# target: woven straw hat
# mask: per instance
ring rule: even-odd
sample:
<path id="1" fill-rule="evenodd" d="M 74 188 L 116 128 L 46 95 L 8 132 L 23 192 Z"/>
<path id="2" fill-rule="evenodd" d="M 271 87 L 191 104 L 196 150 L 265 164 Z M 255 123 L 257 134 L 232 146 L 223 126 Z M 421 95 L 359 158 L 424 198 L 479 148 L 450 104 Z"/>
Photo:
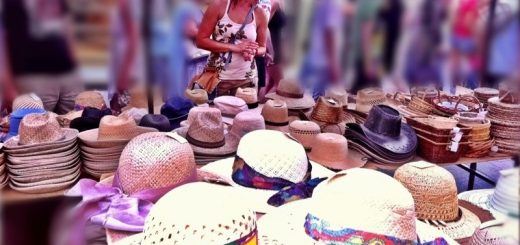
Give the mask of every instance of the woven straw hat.
<path id="1" fill-rule="evenodd" d="M 133 89 L 129 90 L 130 98 L 128 105 L 121 110 L 125 111 L 132 108 L 143 108 L 148 109 L 148 107 L 147 92 L 145 88 L 141 87 L 137 87 Z M 159 113 L 161 108 L 164 103 L 162 99 L 161 93 L 156 89 L 153 91 L 154 95 L 154 102 L 153 100 L 154 113 Z"/>
<path id="2" fill-rule="evenodd" d="M 349 151 L 347 139 L 342 135 L 331 133 L 321 133 L 316 136 L 312 147 L 312 151 L 308 155 L 311 160 L 320 164 L 330 169 L 339 170 L 343 170 L 351 168 L 360 167 L 364 166 L 366 163 L 366 158 L 356 151 Z"/>
<path id="3" fill-rule="evenodd" d="M 307 92 L 306 94 L 304 90 L 301 86 L 298 81 L 290 79 L 282 79 L 277 87 L 276 92 L 268 93 L 265 97 L 269 99 L 276 99 L 280 100 L 285 101 L 289 109 L 303 109 L 312 108 L 315 104 L 313 99 Z"/>
<path id="4" fill-rule="evenodd" d="M 41 99 L 36 94 L 32 93 L 30 94 L 24 94 L 17 97 L 15 99 L 12 104 L 12 108 L 14 112 L 15 111 L 21 109 L 44 109 L 43 103 Z"/>
<path id="5" fill-rule="evenodd" d="M 241 138 L 248 133 L 256 130 L 260 130 L 265 129 L 265 125 L 264 118 L 260 114 L 250 111 L 244 111 L 237 114 L 230 129 L 229 134 L 240 139 Z"/>
<path id="6" fill-rule="evenodd" d="M 257 244 L 256 216 L 253 211 L 246 207 L 243 200 L 235 196 L 229 194 L 229 188 L 205 183 L 191 183 L 174 189 L 161 198 L 150 211 L 145 222 L 144 232 L 124 239 L 116 243 L 117 245 L 132 244 L 211 244 L 217 245 L 228 244 Z"/>
<path id="7" fill-rule="evenodd" d="M 288 108 L 286 102 L 279 100 L 268 100 L 264 105 L 262 109 L 261 115 L 264 117 L 265 121 L 266 129 L 276 130 L 284 132 L 288 132 L 289 118 L 289 113 Z"/>
<path id="8" fill-rule="evenodd" d="M 356 99 L 356 110 L 364 113 L 368 113 L 373 106 L 376 105 L 382 104 L 386 102 L 386 97 L 384 92 L 379 88 L 367 88 L 358 91 Z"/>
<path id="9" fill-rule="evenodd" d="M 181 127 L 186 127 L 190 125 L 197 117 L 198 113 L 199 113 L 206 110 L 204 109 L 208 107 L 209 106 L 196 106 L 192 108 L 189 111 L 187 119 L 183 121 L 180 123 Z"/>
<path id="10" fill-rule="evenodd" d="M 102 117 L 99 128 L 85 131 L 80 133 L 78 137 L 84 145 L 94 148 L 103 148 L 116 146 L 125 144 L 133 138 L 143 133 L 152 132 L 157 132 L 157 130 L 153 128 L 143 127 L 139 127 L 132 118 L 124 115 L 117 116 L 109 116 Z"/>
<path id="11" fill-rule="evenodd" d="M 241 88 L 239 87 L 236 92 L 235 96 L 245 101 L 249 109 L 252 109 L 257 107 L 258 105 L 258 97 L 256 89 L 252 88 Z"/>
<path id="12" fill-rule="evenodd" d="M 154 189 L 172 186 L 188 182 L 194 181 L 196 176 L 196 171 L 194 155 L 188 143 L 183 138 L 166 136 L 167 134 L 159 132 L 141 134 L 131 140 L 122 152 L 117 172 L 122 190 L 129 195 L 148 189 Z"/>
<path id="13" fill-rule="evenodd" d="M 516 242 L 512 239 L 508 237 L 507 231 L 505 229 L 503 221 L 493 220 L 495 221 L 490 221 L 482 224 L 475 232 L 467 244 L 474 245 L 508 245 L 519 244 Z"/>
<path id="14" fill-rule="evenodd" d="M 75 109 L 81 110 L 82 109 L 87 107 L 91 107 L 96 108 L 101 110 L 102 109 L 106 108 L 106 105 L 102 94 L 98 91 L 84 91 L 77 95 L 76 99 L 75 100 Z"/>
<path id="15" fill-rule="evenodd" d="M 406 164 L 397 169 L 395 173 L 394 178 L 402 183 L 411 192 L 415 202 L 415 207 L 417 218 L 426 222 L 442 231 L 455 240 L 471 237 L 474 232 L 481 223 L 481 221 L 478 216 L 467 209 L 460 206 L 457 197 L 457 189 L 455 180 L 452 174 L 443 168 L 427 162 L 421 161 Z"/>
<path id="16" fill-rule="evenodd" d="M 304 178 L 307 172 L 308 164 L 308 159 L 305 151 L 301 144 L 286 134 L 277 131 L 269 130 L 258 130 L 247 134 L 240 141 L 237 151 L 237 157 L 241 158 L 247 164 L 256 171 L 264 176 L 280 178 L 295 183 L 301 182 Z M 235 182 L 232 178 L 233 167 L 235 159 L 229 158 L 211 163 L 201 168 L 204 170 L 222 177 L 224 179 L 234 187 L 233 194 L 239 196 L 248 201 L 248 205 L 251 205 L 252 209 L 257 212 L 266 213 L 275 208 L 267 204 L 267 200 L 278 191 L 274 190 L 258 189 L 243 186 Z M 311 161 L 312 169 L 311 178 L 331 176 L 333 172 Z"/>
<path id="17" fill-rule="evenodd" d="M 188 127 L 182 127 L 175 130 L 182 136 L 186 138 L 192 147 L 195 154 L 209 156 L 228 156 L 234 153 L 238 144 L 238 140 L 237 138 L 225 133 L 225 129 L 220 110 L 214 108 L 204 107 L 200 107 L 194 120 L 190 123 Z"/>
<path id="18" fill-rule="evenodd" d="M 320 126 L 314 122 L 310 121 L 295 120 L 289 124 L 289 131 L 290 135 L 300 142 L 306 150 L 311 150 L 316 136 L 321 133 Z"/>
<path id="19" fill-rule="evenodd" d="M 514 168 L 500 171 L 500 175 L 495 189 L 486 189 L 467 191 L 459 194 L 459 198 L 469 202 L 491 212 L 495 217 L 499 218 L 508 215 L 519 216 L 519 207 L 520 199 L 518 191 L 519 187 L 519 168 Z"/>
<path id="20" fill-rule="evenodd" d="M 215 98 L 213 102 L 215 107 L 220 110 L 223 117 L 224 117 L 228 124 L 232 123 L 233 118 L 239 113 L 243 111 L 247 111 L 248 109 L 247 105 L 245 101 L 237 97 L 231 96 L 222 96 Z"/>
<path id="21" fill-rule="evenodd" d="M 185 92 L 186 97 L 194 103 L 194 104 L 199 105 L 203 104 L 208 103 L 208 95 L 206 91 L 202 89 L 191 89 L 193 90 L 187 89 Z"/>
<path id="22" fill-rule="evenodd" d="M 339 102 L 332 98 L 320 97 L 313 110 L 311 114 L 310 119 L 315 122 L 319 125 L 322 132 L 327 133 L 334 133 L 343 135 L 345 132 L 346 126 L 345 128 L 346 123 L 356 123 L 355 118 L 350 114 L 345 112 L 343 108 Z"/>
<path id="23" fill-rule="evenodd" d="M 415 219 L 414 204 L 412 196 L 401 184 L 385 174 L 369 169 L 354 168 L 340 172 L 319 184 L 314 190 L 312 198 L 292 202 L 282 206 L 272 212 L 265 215 L 258 222 L 260 244 L 386 244 L 391 242 L 388 237 L 399 239 L 391 244 L 412 244 L 418 241 L 422 243 L 432 241 L 440 236 L 452 244 L 457 244 L 441 232 L 419 222 Z M 381 236 L 386 236 L 384 240 Z"/>
<path id="24" fill-rule="evenodd" d="M 348 94 L 345 89 L 341 88 L 329 88 L 331 89 L 327 89 L 325 93 L 325 97 L 327 97 L 332 98 L 338 102 L 341 106 L 346 107 L 348 106 Z"/>

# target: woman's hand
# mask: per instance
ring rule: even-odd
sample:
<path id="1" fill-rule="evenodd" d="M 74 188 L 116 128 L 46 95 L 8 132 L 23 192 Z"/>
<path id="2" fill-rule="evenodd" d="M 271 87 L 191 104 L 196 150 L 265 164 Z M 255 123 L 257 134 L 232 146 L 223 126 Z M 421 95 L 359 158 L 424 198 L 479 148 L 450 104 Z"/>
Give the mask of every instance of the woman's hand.
<path id="1" fill-rule="evenodd" d="M 256 49 L 259 47 L 258 43 L 252 41 L 246 40 L 244 40 L 237 44 L 233 45 L 232 46 L 231 51 L 237 53 L 256 53 Z"/>

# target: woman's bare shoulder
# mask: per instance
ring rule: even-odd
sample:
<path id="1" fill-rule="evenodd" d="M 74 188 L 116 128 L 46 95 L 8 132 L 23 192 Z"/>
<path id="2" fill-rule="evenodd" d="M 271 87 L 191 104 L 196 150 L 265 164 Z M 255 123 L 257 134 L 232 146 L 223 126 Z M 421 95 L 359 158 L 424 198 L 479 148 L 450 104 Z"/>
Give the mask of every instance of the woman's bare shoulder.
<path id="1" fill-rule="evenodd" d="M 210 6 L 209 6 L 207 11 L 213 11 L 218 13 L 220 17 L 224 14 L 226 10 L 227 2 L 229 0 L 212 0 Z"/>

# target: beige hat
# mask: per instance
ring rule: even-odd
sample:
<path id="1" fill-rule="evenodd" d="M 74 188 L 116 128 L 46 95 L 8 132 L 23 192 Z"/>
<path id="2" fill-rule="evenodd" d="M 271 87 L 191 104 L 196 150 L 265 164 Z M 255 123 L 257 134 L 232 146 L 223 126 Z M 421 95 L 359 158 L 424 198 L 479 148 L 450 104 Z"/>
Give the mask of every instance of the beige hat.
<path id="1" fill-rule="evenodd" d="M 365 165 L 367 161 L 367 159 L 357 151 L 349 151 L 347 139 L 342 135 L 331 133 L 321 133 L 316 136 L 312 148 L 312 150 L 308 155 L 310 159 L 330 169 L 337 170 L 343 170 L 357 167 L 361 167 Z"/>
<path id="2" fill-rule="evenodd" d="M 385 94 L 380 88 L 367 88 L 359 91 L 358 91 L 356 99 L 356 110 L 364 113 L 368 113 L 373 106 L 385 103 L 386 99 Z"/>
<path id="3" fill-rule="evenodd" d="M 41 99 L 36 94 L 32 93 L 28 94 L 24 94 L 17 97 L 15 99 L 12 104 L 12 108 L 14 112 L 15 111 L 21 109 L 44 109 L 43 103 Z"/>
<path id="4" fill-rule="evenodd" d="M 191 89 L 193 90 L 187 89 L 185 92 L 186 97 L 194 103 L 198 105 L 208 103 L 208 96 L 207 92 L 203 89 Z"/>
<path id="5" fill-rule="evenodd" d="M 264 117 L 265 121 L 266 129 L 278 130 L 279 131 L 288 132 L 289 118 L 288 113 L 289 115 L 288 108 L 286 102 L 279 100 L 268 100 L 264 105 L 262 109 L 261 115 Z"/>
<path id="6" fill-rule="evenodd" d="M 157 132 L 157 130 L 153 128 L 143 127 L 138 126 L 133 119 L 127 116 L 119 116 L 119 117 L 108 115 L 101 119 L 99 128 L 81 132 L 78 136 L 82 144 L 94 148 L 101 148 L 112 147 L 125 144 L 133 138 L 143 133 L 152 132 Z"/>
<path id="7" fill-rule="evenodd" d="M 239 113 L 243 111 L 247 111 L 248 109 L 247 105 L 245 101 L 237 97 L 233 96 L 219 96 L 213 100 L 214 106 L 220 110 L 223 117 L 227 117 L 230 121 Z"/>
<path id="8" fill-rule="evenodd" d="M 442 231 L 455 240 L 471 237 L 482 222 L 477 215 L 469 210 L 459 205 L 456 182 L 452 174 L 443 168 L 427 162 L 420 161 L 406 164 L 398 168 L 395 173 L 394 178 L 400 182 L 411 192 L 415 202 L 415 207 L 417 218 Z"/>
<path id="9" fill-rule="evenodd" d="M 310 117 L 312 121 L 316 122 L 320 127 L 323 132 L 341 134 L 342 136 L 345 132 L 345 127 L 346 123 L 356 123 L 355 118 L 349 113 L 344 111 L 340 103 L 336 100 L 332 98 L 320 97 L 314 108 Z"/>
<path id="10" fill-rule="evenodd" d="M 265 129 L 265 125 L 264 118 L 260 114 L 250 111 L 244 111 L 237 114 L 230 129 L 229 134 L 234 136 L 240 139 L 246 134 L 253 131 Z"/>
<path id="11" fill-rule="evenodd" d="M 133 89 L 132 88 L 129 92 L 130 96 L 129 104 L 121 110 L 125 111 L 132 108 L 143 108 L 147 109 L 148 107 L 147 92 L 145 88 L 141 87 L 137 87 Z M 154 92 L 154 102 L 153 100 L 154 113 L 159 113 L 161 108 L 164 103 L 162 100 L 162 96 L 158 89 L 154 89 L 153 94 Z"/>
<path id="12" fill-rule="evenodd" d="M 319 125 L 311 121 L 307 121 L 295 120 L 289 124 L 289 131 L 290 135 L 300 142 L 306 150 L 311 150 L 316 136 L 321 133 L 321 129 L 320 129 Z"/>
<path id="13" fill-rule="evenodd" d="M 291 79 L 282 79 L 277 87 L 276 92 L 268 93 L 265 97 L 269 99 L 276 99 L 280 100 L 285 101 L 289 109 L 303 109 L 312 108 L 315 104 L 314 100 L 311 95 L 305 92 L 298 81 Z"/>
<path id="14" fill-rule="evenodd" d="M 328 88 L 325 93 L 325 97 L 332 98 L 338 102 L 342 107 L 347 107 L 348 105 L 348 94 L 344 88 Z"/>
<path id="15" fill-rule="evenodd" d="M 252 109 L 257 107 L 258 105 L 258 97 L 256 89 L 252 88 L 241 88 L 239 87 L 236 92 L 235 96 L 244 100 L 246 103 L 249 109 Z"/>
<path id="16" fill-rule="evenodd" d="M 96 108 L 101 110 L 102 109 L 106 108 L 105 100 L 104 99 L 102 94 L 98 91 L 84 91 L 77 95 L 76 99 L 75 100 L 75 109 L 76 109 L 80 110 L 85 108 L 86 107 L 91 107 Z"/>
<path id="17" fill-rule="evenodd" d="M 475 232 L 467 244 L 474 245 L 513 245 L 519 243 L 514 238 L 510 237 L 503 221 L 497 220 L 493 220 L 482 224 Z"/>

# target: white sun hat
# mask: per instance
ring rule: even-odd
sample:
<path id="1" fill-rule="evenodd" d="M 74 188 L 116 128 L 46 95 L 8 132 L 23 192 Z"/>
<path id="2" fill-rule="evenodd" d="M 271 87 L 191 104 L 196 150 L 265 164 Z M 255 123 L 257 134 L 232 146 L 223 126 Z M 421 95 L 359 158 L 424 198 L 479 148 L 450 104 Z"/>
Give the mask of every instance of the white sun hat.
<path id="1" fill-rule="evenodd" d="M 318 164 L 308 160 L 305 150 L 302 145 L 288 135 L 278 131 L 268 130 L 256 130 L 245 135 L 239 143 L 236 157 L 222 160 L 210 163 L 201 169 L 220 176 L 233 186 L 234 195 L 240 196 L 247 201 L 254 211 L 261 213 L 267 213 L 276 207 L 267 204 L 268 199 L 279 191 L 283 187 L 275 186 L 273 179 L 287 183 L 294 184 L 299 183 L 314 178 L 332 176 L 333 172 Z M 244 168 L 249 168 L 251 171 L 256 172 L 254 178 L 248 174 L 243 174 Z M 253 181 L 260 175 L 266 177 L 261 183 Z M 309 177 L 309 166 L 313 167 Z"/>
<path id="2" fill-rule="evenodd" d="M 256 217 L 255 213 L 244 205 L 238 197 L 229 194 L 230 187 L 222 186 L 201 182 L 184 185 L 174 189 L 161 198 L 152 208 L 145 221 L 144 231 L 116 242 L 117 245 L 132 244 L 184 244 L 188 245 L 197 244 L 219 245 L 228 244 L 256 244 L 257 238 Z"/>
<path id="3" fill-rule="evenodd" d="M 259 237 L 259 244 L 296 244 L 300 245 L 313 244 L 383 244 L 394 242 L 393 244 L 415 244 L 419 239 L 420 243 L 432 241 L 438 238 L 443 238 L 450 244 L 458 244 L 441 232 L 417 221 L 415 217 L 414 201 L 410 193 L 398 182 L 389 176 L 374 170 L 355 168 L 339 172 L 332 177 L 318 185 L 315 189 L 312 198 L 288 203 L 265 215 L 258 221 Z"/>

